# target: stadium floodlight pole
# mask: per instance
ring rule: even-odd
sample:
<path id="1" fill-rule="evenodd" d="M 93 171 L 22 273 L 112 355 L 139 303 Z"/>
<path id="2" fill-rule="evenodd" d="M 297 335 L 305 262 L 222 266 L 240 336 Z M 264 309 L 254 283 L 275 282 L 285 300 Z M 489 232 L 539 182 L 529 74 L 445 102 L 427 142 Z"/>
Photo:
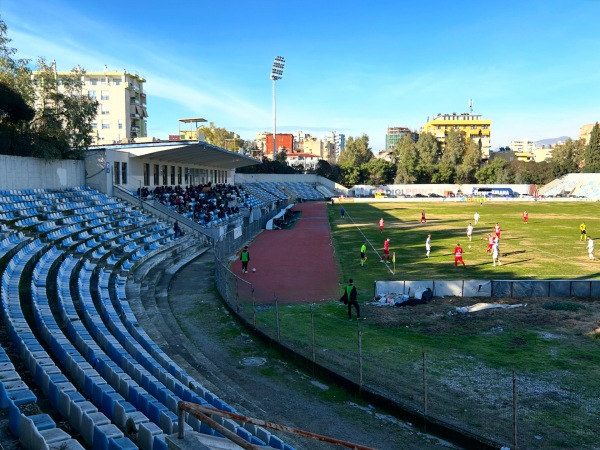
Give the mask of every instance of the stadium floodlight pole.
<path id="1" fill-rule="evenodd" d="M 271 78 L 273 82 L 273 161 L 275 161 L 277 156 L 276 133 L 276 81 L 282 78 L 285 61 L 284 57 L 280 56 L 276 56 L 273 63 L 271 75 Z"/>

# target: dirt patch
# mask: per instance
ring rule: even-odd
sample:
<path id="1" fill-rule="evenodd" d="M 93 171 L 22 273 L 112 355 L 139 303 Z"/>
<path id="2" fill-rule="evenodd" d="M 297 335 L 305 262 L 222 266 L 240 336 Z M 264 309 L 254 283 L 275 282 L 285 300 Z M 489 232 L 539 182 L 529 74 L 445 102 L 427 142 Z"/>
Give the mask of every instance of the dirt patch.
<path id="1" fill-rule="evenodd" d="M 382 327 L 391 327 L 407 326 L 414 327 L 429 335 L 433 333 L 456 332 L 458 324 L 464 333 L 478 332 L 485 333 L 496 327 L 515 329 L 558 328 L 569 334 L 586 334 L 595 332 L 600 322 L 600 302 L 576 298 L 534 298 L 523 299 L 494 299 L 434 298 L 429 304 L 397 308 L 393 307 L 378 307 L 365 305 L 368 311 L 369 322 Z M 468 313 L 458 313 L 455 307 L 466 307 L 480 302 L 498 303 L 510 305 L 522 303 L 523 307 L 509 309 L 491 309 Z"/>

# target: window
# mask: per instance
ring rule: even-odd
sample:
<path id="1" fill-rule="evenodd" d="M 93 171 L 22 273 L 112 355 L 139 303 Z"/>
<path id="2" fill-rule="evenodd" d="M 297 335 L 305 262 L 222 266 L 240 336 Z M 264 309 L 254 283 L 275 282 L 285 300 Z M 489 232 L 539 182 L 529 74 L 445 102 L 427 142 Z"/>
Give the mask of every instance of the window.
<path id="1" fill-rule="evenodd" d="M 454 125 L 453 128 L 454 130 L 458 130 L 459 128 L 459 126 L 458 125 Z"/>
<path id="2" fill-rule="evenodd" d="M 101 100 L 105 101 L 108 100 L 109 100 L 109 91 L 101 91 Z"/>
<path id="3" fill-rule="evenodd" d="M 155 164 L 154 165 L 154 185 L 157 186 L 159 185 L 159 165 Z"/>
<path id="4" fill-rule="evenodd" d="M 167 185 L 168 184 L 167 167 L 166 165 L 162 165 L 161 167 L 162 179 L 162 183 L 163 185 Z"/>
<path id="5" fill-rule="evenodd" d="M 175 166 L 171 166 L 171 170 L 170 172 L 171 176 L 170 177 L 171 181 L 170 183 L 171 185 L 175 185 Z"/>
<path id="6" fill-rule="evenodd" d="M 123 124 L 121 120 L 119 120 L 118 123 L 118 129 L 123 129 Z"/>
<path id="7" fill-rule="evenodd" d="M 488 129 L 488 125 L 482 125 L 482 129 L 486 129 L 487 130 Z"/>
<path id="8" fill-rule="evenodd" d="M 127 184 L 127 162 L 122 162 L 121 165 L 121 179 L 123 184 Z"/>
<path id="9" fill-rule="evenodd" d="M 114 79 L 113 80 L 113 84 L 116 86 L 120 86 L 121 84 L 121 79 L 116 78 Z"/>
<path id="10" fill-rule="evenodd" d="M 93 130 L 97 129 L 97 124 L 96 122 L 92 122 L 91 125 L 92 129 L 95 129 Z"/>
<path id="11" fill-rule="evenodd" d="M 96 86 L 97 84 L 98 86 L 98 79 L 94 78 L 91 78 L 90 81 L 90 85 Z"/>
<path id="12" fill-rule="evenodd" d="M 110 129 L 110 124 L 108 123 L 102 123 L 102 129 Z"/>
<path id="13" fill-rule="evenodd" d="M 471 125 L 471 129 L 473 130 L 477 129 L 477 125 L 473 125 L 475 124 Z"/>
<path id="14" fill-rule="evenodd" d="M 120 173 L 121 175 L 120 168 L 120 162 L 114 162 L 114 167 L 113 171 L 114 177 L 114 184 L 116 185 L 120 185 Z"/>
<path id="15" fill-rule="evenodd" d="M 180 185 L 182 184 L 182 167 L 178 167 L 177 170 L 177 184 Z"/>
<path id="16" fill-rule="evenodd" d="M 109 108 L 107 105 L 100 105 L 101 114 L 104 115 L 108 115 L 110 113 Z"/>
<path id="17" fill-rule="evenodd" d="M 89 90 L 88 93 L 88 97 L 91 99 L 95 100 L 96 98 L 96 91 L 94 90 Z"/>
<path id="18" fill-rule="evenodd" d="M 143 180 L 144 186 L 149 186 L 150 184 L 150 164 L 146 163 L 144 165 L 144 182 Z"/>
<path id="19" fill-rule="evenodd" d="M 184 178 L 186 186 L 190 185 L 189 180 L 189 168 L 186 167 L 184 170 Z"/>

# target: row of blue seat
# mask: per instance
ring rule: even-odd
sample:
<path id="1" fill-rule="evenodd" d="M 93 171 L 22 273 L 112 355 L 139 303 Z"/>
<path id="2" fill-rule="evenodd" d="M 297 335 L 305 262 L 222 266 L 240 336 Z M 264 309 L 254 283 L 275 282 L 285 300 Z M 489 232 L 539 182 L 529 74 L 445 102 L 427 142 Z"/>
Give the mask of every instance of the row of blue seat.
<path id="1" fill-rule="evenodd" d="M 20 301 L 19 284 L 25 265 L 46 246 L 36 239 L 18 252 L 11 259 L 2 275 L 1 288 L 1 295 L 2 315 L 13 345 L 43 393 L 47 396 L 52 406 L 58 409 L 58 396 L 61 391 L 67 392 L 76 391 L 37 340 L 28 323 L 22 310 Z M 28 449 L 47 448 L 51 445 L 66 443 L 71 448 L 76 448 L 78 443 L 62 430 L 52 427 L 50 422 L 43 415 L 28 417 L 18 413 L 15 409 L 18 405 L 13 405 L 12 412 L 8 415 L 13 417 L 11 429 L 14 435 L 18 437 L 23 446 Z M 17 424 L 16 419 L 17 415 L 19 419 Z"/>
<path id="2" fill-rule="evenodd" d="M 3 307 L 6 292 L 14 296 L 2 310 L 7 322 L 19 324 L 11 328 L 11 338 L 50 404 L 59 410 L 82 436 L 84 441 L 95 448 L 129 448 L 132 444 L 144 448 L 163 449 L 165 432 L 173 432 L 177 424 L 177 403 L 179 399 L 196 402 L 234 412 L 233 408 L 205 389 L 184 371 L 159 348 L 139 326 L 126 300 L 125 290 L 126 274 L 140 260 L 151 257 L 165 246 L 173 244 L 173 230 L 167 224 L 152 222 L 151 226 L 124 233 L 114 223 L 125 222 L 127 227 L 136 227 L 145 217 L 139 213 L 118 219 L 111 215 L 112 227 L 104 228 L 109 212 L 67 207 L 63 211 L 74 215 L 52 218 L 58 226 L 55 230 L 49 224 L 46 238 L 52 242 L 47 245 L 37 239 L 10 245 L 9 253 L 24 245 L 10 260 L 2 280 Z M 31 291 L 36 328 L 52 353 L 52 358 L 40 344 L 25 320 L 18 296 L 18 282 L 11 286 L 9 280 L 20 279 L 25 263 L 39 258 L 33 272 Z M 252 426 L 244 427 L 232 420 L 221 420 L 222 424 L 254 444 L 290 449 L 282 440 L 259 427 Z M 59 264 L 57 279 L 60 319 L 67 324 L 64 334 L 54 317 L 46 293 L 48 275 L 53 264 Z M 187 428 L 219 436 L 214 430 L 191 416 L 186 416 Z M 126 421 L 129 417 L 138 427 L 138 441 L 134 442 L 124 435 Z M 78 279 L 80 314 L 70 297 L 71 275 Z M 83 261 L 70 253 L 81 243 L 87 247 Z M 112 304 L 109 285 L 112 274 L 118 295 Z M 92 260 L 109 262 L 108 268 L 100 269 Z M 76 209 L 87 215 L 85 220 L 77 221 Z M 96 201 L 103 201 L 101 196 L 82 190 Z M 93 273 L 98 273 L 98 284 L 93 286 L 91 282 Z M 68 198 L 79 204 L 78 191 Z M 97 293 L 99 297 L 98 310 L 92 298 Z M 102 227 L 102 233 L 94 235 L 92 229 Z M 26 442 L 26 448 L 36 448 L 32 442 Z M 105 204 L 118 204 L 108 199 Z M 32 427 L 33 420 L 25 426 Z"/>
<path id="3" fill-rule="evenodd" d="M 61 366 L 67 369 L 79 391 L 59 397 L 59 409 L 74 427 L 80 431 L 85 442 L 95 448 L 128 448 L 129 444 L 135 444 L 144 449 L 166 449 L 165 434 L 149 424 L 149 419 L 135 409 L 114 387 L 115 374 L 106 370 L 101 370 L 98 361 L 104 357 L 105 361 L 110 359 L 97 350 L 88 361 L 63 333 L 53 316 L 45 290 L 37 287 L 40 283 L 34 279 L 32 283 L 32 291 L 34 316 L 37 327 L 46 343 Z M 74 258 L 66 258 L 61 265 L 61 272 L 57 278 L 61 290 L 68 289 L 70 277 L 65 274 L 78 265 Z M 135 442 L 124 436 L 128 420 L 132 421 L 142 433 L 136 437 Z M 47 273 L 47 269 L 57 260 L 60 255 L 53 251 L 54 258 L 44 259 L 39 273 Z M 73 306 L 69 316 L 72 320 L 78 316 Z M 76 403 L 75 409 L 71 410 L 69 398 Z M 136 438 L 145 436 L 141 442 Z"/>

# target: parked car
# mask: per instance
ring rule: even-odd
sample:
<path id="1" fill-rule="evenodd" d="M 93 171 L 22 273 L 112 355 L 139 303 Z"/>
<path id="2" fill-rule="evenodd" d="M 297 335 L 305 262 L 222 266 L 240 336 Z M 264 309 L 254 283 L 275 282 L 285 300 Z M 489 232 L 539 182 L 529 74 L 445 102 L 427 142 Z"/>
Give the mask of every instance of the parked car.
<path id="1" fill-rule="evenodd" d="M 438 194 L 434 193 L 430 193 L 429 196 L 431 198 L 442 198 L 442 196 Z"/>

